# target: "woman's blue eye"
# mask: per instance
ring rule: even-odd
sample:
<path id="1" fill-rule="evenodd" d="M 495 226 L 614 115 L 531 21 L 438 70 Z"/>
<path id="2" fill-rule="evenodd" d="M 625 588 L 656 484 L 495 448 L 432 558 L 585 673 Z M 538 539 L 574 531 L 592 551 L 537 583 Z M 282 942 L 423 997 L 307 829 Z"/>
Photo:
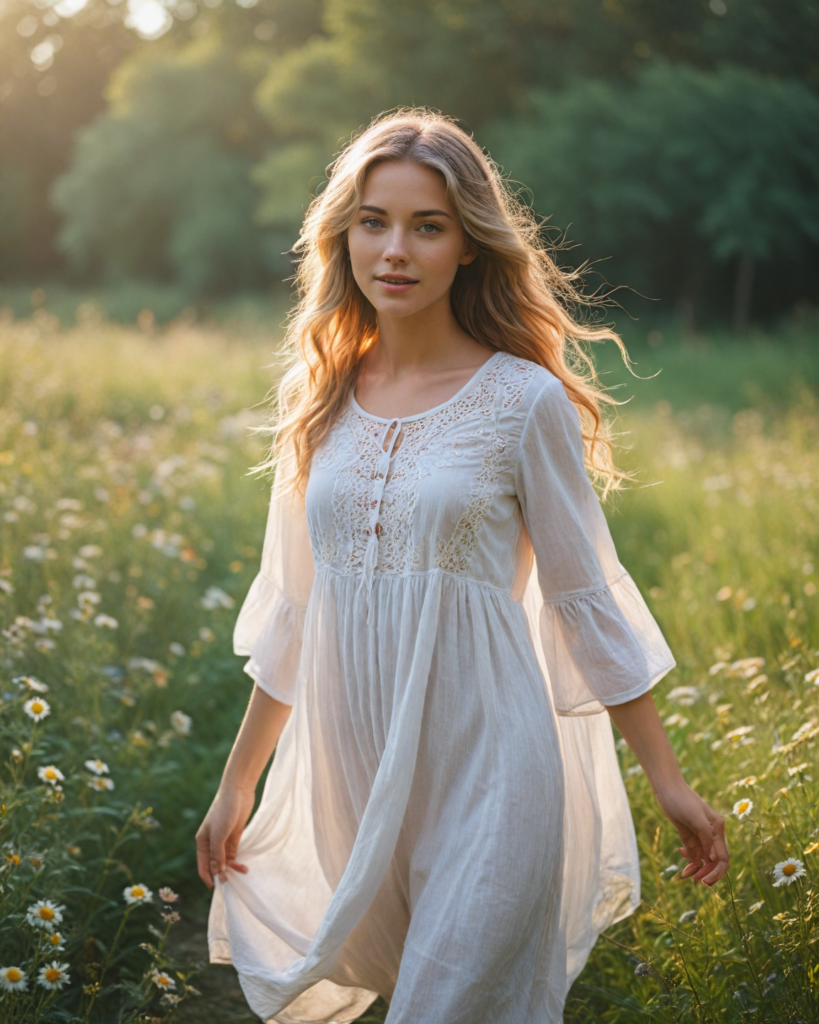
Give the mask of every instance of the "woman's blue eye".
<path id="1" fill-rule="evenodd" d="M 377 226 L 375 227 L 381 226 L 381 222 L 375 218 L 369 218 L 361 222 L 363 225 L 368 226 Z"/>
<path id="2" fill-rule="evenodd" d="M 429 224 L 424 224 L 419 227 L 419 231 L 430 227 L 433 231 L 425 231 L 422 233 L 438 233 L 441 229 L 440 227 L 434 224 L 428 223 Z"/>

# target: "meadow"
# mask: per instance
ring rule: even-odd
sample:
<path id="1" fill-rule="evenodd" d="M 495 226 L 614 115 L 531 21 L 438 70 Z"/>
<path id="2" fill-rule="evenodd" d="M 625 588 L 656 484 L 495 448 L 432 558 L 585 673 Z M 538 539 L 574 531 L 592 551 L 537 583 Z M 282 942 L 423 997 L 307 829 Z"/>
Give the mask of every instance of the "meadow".
<path id="1" fill-rule="evenodd" d="M 204 326 L 181 316 L 160 329 L 147 317 L 140 328 L 111 323 L 90 306 L 70 328 L 45 310 L 0 324 L 0 716 L 2 799 L 0 822 L 0 1023 L 52 1022 L 252 1021 L 230 968 L 206 966 L 203 936 L 208 896 L 195 874 L 193 835 L 215 789 L 251 686 L 230 646 L 236 611 L 258 566 L 269 482 L 247 473 L 263 450 L 248 428 L 263 421 L 277 331 L 233 323 Z M 747 339 L 634 337 L 635 380 L 606 349 L 598 354 L 606 384 L 622 383 L 622 461 L 640 476 L 607 510 L 621 559 L 643 591 L 679 662 L 654 693 L 688 781 L 728 819 L 731 873 L 714 891 L 680 879 L 677 843 L 631 753 L 617 741 L 643 859 L 643 904 L 602 938 L 568 999 L 566 1022 L 807 1022 L 819 1019 L 819 829 L 815 757 L 819 726 L 819 326 L 810 323 Z M 383 1021 L 387 1007 L 379 1000 L 361 1022 Z"/>

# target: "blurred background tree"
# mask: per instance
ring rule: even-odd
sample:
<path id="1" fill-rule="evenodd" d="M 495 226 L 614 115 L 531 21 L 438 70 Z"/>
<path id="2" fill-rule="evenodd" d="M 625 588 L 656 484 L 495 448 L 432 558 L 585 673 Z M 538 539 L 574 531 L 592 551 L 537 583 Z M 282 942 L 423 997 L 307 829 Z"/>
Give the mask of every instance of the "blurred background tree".
<path id="1" fill-rule="evenodd" d="M 743 331 L 751 319 L 770 320 L 815 297 L 819 278 L 819 48 L 818 0 L 681 0 L 673 5 L 630 0 L 268 0 L 5 0 L 0 19 L 0 274 L 30 281 L 47 274 L 80 283 L 132 279 L 172 282 L 194 296 L 279 287 L 291 269 L 287 257 L 304 211 L 340 144 L 379 111 L 403 104 L 427 104 L 456 116 L 518 182 L 536 211 L 581 244 L 562 257 L 590 261 L 611 281 L 663 301 L 649 305 L 633 295 L 626 304 L 644 317 L 679 317 L 686 323 L 723 322 Z"/>

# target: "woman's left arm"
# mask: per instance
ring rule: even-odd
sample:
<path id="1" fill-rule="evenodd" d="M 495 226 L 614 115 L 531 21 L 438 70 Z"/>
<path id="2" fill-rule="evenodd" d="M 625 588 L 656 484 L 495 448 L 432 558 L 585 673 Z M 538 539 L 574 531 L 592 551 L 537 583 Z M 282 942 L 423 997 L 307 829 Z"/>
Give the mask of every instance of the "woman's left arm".
<path id="1" fill-rule="evenodd" d="M 691 862 L 683 869 L 681 877 L 690 877 L 710 885 L 722 878 L 728 870 L 729 858 L 725 834 L 725 821 L 686 783 L 650 691 L 632 700 L 607 707 L 610 716 L 642 767 L 663 812 L 677 830 L 683 845 L 678 851 Z"/>

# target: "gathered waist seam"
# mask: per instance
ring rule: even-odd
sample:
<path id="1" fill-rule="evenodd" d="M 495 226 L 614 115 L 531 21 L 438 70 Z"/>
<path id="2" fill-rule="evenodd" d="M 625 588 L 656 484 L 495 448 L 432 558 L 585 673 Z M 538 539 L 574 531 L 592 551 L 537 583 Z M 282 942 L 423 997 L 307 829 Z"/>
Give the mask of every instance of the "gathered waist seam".
<path id="1" fill-rule="evenodd" d="M 511 591 L 488 582 L 469 576 L 457 574 L 437 567 L 429 570 L 420 570 L 397 573 L 380 572 L 375 579 L 396 580 L 443 576 L 462 582 L 472 584 L 505 596 L 511 599 Z M 361 576 L 361 572 L 346 572 L 338 569 L 326 563 L 316 565 L 316 574 L 328 574 L 342 578 L 354 580 Z"/>

